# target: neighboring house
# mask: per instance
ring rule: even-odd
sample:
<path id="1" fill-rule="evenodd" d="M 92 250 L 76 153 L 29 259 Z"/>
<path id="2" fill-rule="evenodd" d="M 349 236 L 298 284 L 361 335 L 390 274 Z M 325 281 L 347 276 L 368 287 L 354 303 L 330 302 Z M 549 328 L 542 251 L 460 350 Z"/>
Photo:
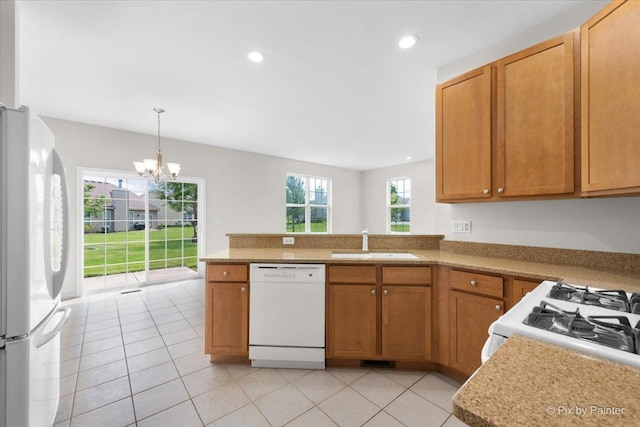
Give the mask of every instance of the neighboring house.
<path id="1" fill-rule="evenodd" d="M 104 197 L 104 208 L 101 215 L 91 215 L 85 212 L 84 222 L 85 226 L 85 232 L 111 232 L 131 230 L 144 224 L 145 218 L 145 198 L 113 184 L 102 182 L 90 181 L 84 180 L 85 187 L 88 184 L 93 187 L 88 193 L 89 198 L 95 200 Z M 149 203 L 149 224 L 150 228 L 157 228 L 158 224 L 158 213 L 160 209 L 155 204 Z"/>
<path id="2" fill-rule="evenodd" d="M 157 219 L 159 224 L 164 224 L 167 226 L 180 225 L 184 219 L 185 221 L 189 221 L 186 214 L 174 210 L 168 205 L 165 210 L 165 205 L 166 205 L 164 200 L 155 200 L 153 201 L 159 203 L 161 207 L 158 211 L 157 215 Z"/>

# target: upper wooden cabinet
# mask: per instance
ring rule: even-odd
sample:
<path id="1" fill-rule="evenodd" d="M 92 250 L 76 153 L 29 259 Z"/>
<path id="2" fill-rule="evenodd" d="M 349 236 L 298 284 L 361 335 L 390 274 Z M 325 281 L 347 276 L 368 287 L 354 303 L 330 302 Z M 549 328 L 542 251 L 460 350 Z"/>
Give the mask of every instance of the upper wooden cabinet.
<path id="1" fill-rule="evenodd" d="M 578 142 L 575 131 L 575 97 L 574 82 L 577 77 L 578 63 L 576 59 L 579 34 L 577 30 L 511 55 L 497 62 L 496 67 L 497 83 L 496 168 L 497 178 L 495 190 L 499 198 L 526 196 L 539 196 L 572 194 L 575 190 L 575 155 Z"/>
<path id="2" fill-rule="evenodd" d="M 493 67 L 487 66 L 467 73 L 448 82 L 438 85 L 436 89 L 436 195 L 437 201 L 461 201 L 469 199 L 491 198 L 492 173 L 491 168 L 492 147 L 491 128 L 491 111 L 493 80 Z"/>
<path id="3" fill-rule="evenodd" d="M 551 198 L 577 196 L 576 180 L 579 176 L 575 165 L 577 142 L 575 127 L 575 86 L 577 82 L 579 33 L 575 31 L 509 56 L 501 60 L 436 86 L 436 201 L 443 202 Z"/>
<path id="4" fill-rule="evenodd" d="M 581 27 L 582 65 L 581 69 L 582 163 L 582 196 L 591 196 L 640 193 L 640 1 L 614 1 Z"/>

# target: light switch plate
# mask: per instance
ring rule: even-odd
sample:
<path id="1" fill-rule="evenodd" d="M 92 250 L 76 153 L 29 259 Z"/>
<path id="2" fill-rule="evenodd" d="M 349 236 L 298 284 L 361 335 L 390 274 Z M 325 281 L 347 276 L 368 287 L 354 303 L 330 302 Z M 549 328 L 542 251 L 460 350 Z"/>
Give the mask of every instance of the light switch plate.
<path id="1" fill-rule="evenodd" d="M 455 233 L 471 233 L 471 221 L 452 221 L 452 232 Z"/>
<path id="2" fill-rule="evenodd" d="M 293 245 L 294 243 L 294 237 L 283 237 L 283 244 L 286 245 Z"/>

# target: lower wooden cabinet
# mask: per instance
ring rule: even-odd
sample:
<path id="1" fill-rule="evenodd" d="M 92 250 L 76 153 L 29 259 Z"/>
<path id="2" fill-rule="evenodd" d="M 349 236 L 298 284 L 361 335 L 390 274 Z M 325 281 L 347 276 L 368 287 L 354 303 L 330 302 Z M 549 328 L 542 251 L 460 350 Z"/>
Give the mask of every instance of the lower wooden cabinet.
<path id="1" fill-rule="evenodd" d="M 540 283 L 540 281 L 530 281 L 517 279 L 513 279 L 513 301 L 512 305 L 516 304 L 529 292 L 536 288 Z"/>
<path id="2" fill-rule="evenodd" d="M 431 288 L 419 286 L 383 286 L 382 297 L 382 358 L 392 360 L 431 360 Z"/>
<path id="3" fill-rule="evenodd" d="M 326 341 L 328 358 L 406 361 L 427 361 L 431 359 L 431 287 L 431 267 L 378 267 L 380 274 L 376 274 L 376 266 L 353 267 L 349 266 L 330 266 L 327 305 L 327 332 Z M 382 277 L 379 283 L 377 277 Z"/>
<path id="4" fill-rule="evenodd" d="M 376 357 L 376 285 L 367 285 L 333 284 L 328 286 L 328 309 L 326 339 L 326 351 L 328 357 L 339 358 L 371 359 Z"/>
<path id="5" fill-rule="evenodd" d="M 248 283 L 236 283 L 215 282 L 206 284 L 206 297 L 205 310 L 207 314 L 205 328 L 205 353 L 224 356 L 248 356 L 248 327 L 249 287 Z"/>
<path id="6" fill-rule="evenodd" d="M 215 264 L 211 263 L 207 265 L 206 281 L 205 304 L 205 353 L 214 356 L 233 356 L 248 357 L 248 350 L 249 290 L 248 263 L 230 264 Z"/>
<path id="7" fill-rule="evenodd" d="M 481 350 L 488 337 L 488 327 L 504 313 L 504 305 L 502 300 L 451 290 L 450 295 L 450 305 L 449 309 L 450 319 L 450 367 L 470 376 L 481 364 Z"/>

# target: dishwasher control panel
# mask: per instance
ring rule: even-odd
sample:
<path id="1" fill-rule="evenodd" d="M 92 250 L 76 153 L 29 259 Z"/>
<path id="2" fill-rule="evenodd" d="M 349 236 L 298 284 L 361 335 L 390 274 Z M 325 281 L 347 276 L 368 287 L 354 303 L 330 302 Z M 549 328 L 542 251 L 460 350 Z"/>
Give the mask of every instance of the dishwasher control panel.
<path id="1" fill-rule="evenodd" d="M 325 264 L 262 264 L 252 263 L 250 266 L 250 282 L 292 282 L 315 283 L 325 283 Z"/>

